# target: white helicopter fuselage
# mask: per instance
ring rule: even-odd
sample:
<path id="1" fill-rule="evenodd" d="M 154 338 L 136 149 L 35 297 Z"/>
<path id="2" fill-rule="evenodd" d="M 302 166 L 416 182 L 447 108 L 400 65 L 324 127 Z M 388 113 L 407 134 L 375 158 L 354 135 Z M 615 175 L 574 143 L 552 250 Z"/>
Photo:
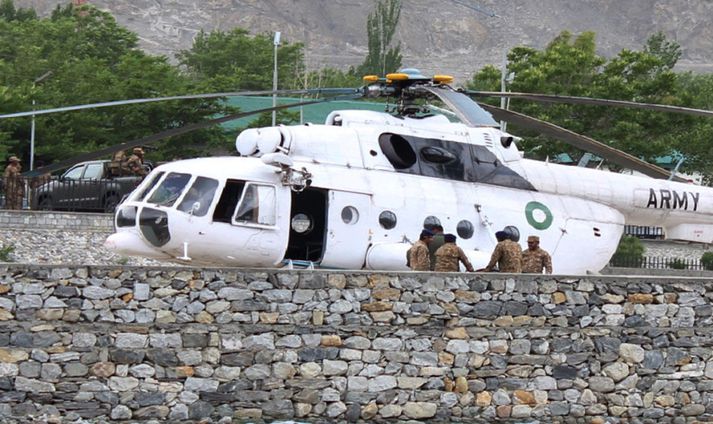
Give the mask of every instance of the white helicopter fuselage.
<path id="1" fill-rule="evenodd" d="M 329 115 L 326 124 L 244 130 L 236 143 L 242 157 L 204 158 L 173 162 L 156 168 L 116 211 L 116 232 L 107 241 L 107 245 L 122 253 L 197 264 L 266 267 L 292 262 L 305 262 L 328 268 L 401 270 L 406 268 L 406 252 L 425 225 L 440 223 L 447 233 L 458 234 L 458 242 L 477 269 L 486 265 L 496 243 L 494 233 L 505 227 L 524 236 L 539 235 L 542 247 L 552 255 L 555 274 L 581 274 L 602 269 L 615 251 L 625 224 L 662 226 L 677 238 L 709 242 L 713 240 L 711 190 L 696 186 L 522 159 L 514 143 L 500 142 L 508 135 L 488 126 L 475 128 L 450 122 L 442 116 L 415 119 L 368 111 L 337 111 Z"/>

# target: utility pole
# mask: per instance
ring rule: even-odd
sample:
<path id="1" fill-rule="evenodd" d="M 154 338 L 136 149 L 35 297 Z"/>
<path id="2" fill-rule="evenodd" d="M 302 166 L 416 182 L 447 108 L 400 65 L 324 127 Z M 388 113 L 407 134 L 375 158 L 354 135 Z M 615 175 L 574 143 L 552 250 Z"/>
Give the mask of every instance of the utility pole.
<path id="1" fill-rule="evenodd" d="M 273 84 L 273 100 L 272 104 L 273 108 L 272 115 L 272 126 L 276 126 L 276 110 L 274 109 L 276 106 L 278 79 L 277 53 L 280 43 L 280 38 L 281 34 L 279 31 L 275 33 L 273 42 L 274 46 L 274 61 Z"/>
<path id="2" fill-rule="evenodd" d="M 503 57 L 502 67 L 501 74 L 501 92 L 504 93 L 508 91 L 507 86 L 509 84 L 513 81 L 515 75 L 514 72 L 507 73 L 507 53 L 505 53 Z M 500 107 L 507 110 L 509 107 L 510 99 L 503 96 L 501 99 L 501 103 Z M 500 123 L 501 127 L 501 131 L 506 132 L 507 122 L 502 120 Z"/>
<path id="3" fill-rule="evenodd" d="M 31 117 L 31 123 L 30 146 L 30 171 L 34 170 L 34 162 L 35 140 L 35 116 L 34 113 Z M 52 76 L 53 71 L 48 71 L 42 75 L 34 80 L 33 85 L 33 93 L 37 84 L 39 84 Z M 32 102 L 32 108 L 34 112 L 36 102 L 33 97 Z M 32 96 L 34 97 L 34 92 Z"/>

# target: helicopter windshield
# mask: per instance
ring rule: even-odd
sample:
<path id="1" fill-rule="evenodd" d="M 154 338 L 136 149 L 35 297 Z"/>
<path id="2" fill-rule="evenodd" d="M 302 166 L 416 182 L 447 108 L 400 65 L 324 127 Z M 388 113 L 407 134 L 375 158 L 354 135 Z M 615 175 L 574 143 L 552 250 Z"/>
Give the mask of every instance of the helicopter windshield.
<path id="1" fill-rule="evenodd" d="M 191 174 L 177 173 L 169 173 L 150 197 L 147 202 L 155 204 L 158 206 L 172 206 L 174 203 L 180 196 L 191 177 Z"/>
<path id="2" fill-rule="evenodd" d="M 133 200 L 139 201 L 143 200 L 148 193 L 152 190 L 164 174 L 163 172 L 158 172 L 158 173 L 150 175 L 151 180 L 147 183 L 144 184 L 144 188 L 139 192 L 134 196 L 136 196 Z"/>
<path id="3" fill-rule="evenodd" d="M 218 186 L 218 181 L 214 179 L 203 177 L 197 177 L 177 208 L 180 211 L 191 214 L 195 216 L 204 216 L 207 212 L 211 204 Z"/>
<path id="4" fill-rule="evenodd" d="M 494 120 L 491 114 L 483 109 L 474 101 L 469 97 L 462 93 L 457 92 L 450 89 L 446 89 L 438 87 L 425 87 L 425 89 L 431 92 L 444 102 L 458 117 L 464 124 L 475 127 L 478 126 L 486 126 L 499 127 L 498 122 Z"/>

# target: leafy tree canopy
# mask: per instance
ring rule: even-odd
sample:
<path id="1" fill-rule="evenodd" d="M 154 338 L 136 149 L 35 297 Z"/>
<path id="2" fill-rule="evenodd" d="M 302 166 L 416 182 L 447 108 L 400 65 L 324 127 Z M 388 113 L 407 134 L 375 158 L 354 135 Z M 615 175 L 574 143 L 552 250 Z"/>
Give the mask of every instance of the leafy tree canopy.
<path id="1" fill-rule="evenodd" d="M 268 90 L 272 88 L 273 80 L 274 54 L 273 36 L 266 34 L 251 36 L 245 29 L 237 28 L 229 32 L 216 31 L 209 33 L 202 32 L 197 36 L 191 49 L 181 51 L 178 55 L 181 64 L 194 79 L 202 81 L 208 89 L 223 90 Z M 303 57 L 303 45 L 299 43 L 292 44 L 284 43 L 278 47 L 277 55 L 278 71 L 278 88 L 285 89 L 298 88 L 300 78 L 304 72 Z"/>
<path id="2" fill-rule="evenodd" d="M 624 49 L 616 56 L 608 60 L 596 53 L 595 33 L 586 32 L 576 36 L 565 30 L 542 50 L 526 47 L 514 47 L 508 54 L 508 72 L 514 73 L 514 78 L 507 88 L 511 91 L 594 97 L 694 107 L 710 99 L 713 89 L 710 78 L 676 73 L 672 70 L 680 56 L 680 47 L 660 33 L 652 35 L 640 51 Z M 690 158 L 686 163 L 689 170 L 694 169 L 713 175 L 713 165 L 704 165 L 711 158 L 709 149 L 703 146 L 711 143 L 691 143 L 691 131 L 710 135 L 711 121 L 680 115 L 612 107 L 554 104 L 542 104 L 514 99 L 510 105 L 512 109 L 556 124 L 606 143 L 649 161 L 677 152 Z M 528 156 L 542 159 L 566 152 L 577 158 L 582 153 L 569 146 L 528 131 L 508 128 L 512 131 L 526 136 L 522 146 Z M 500 70 L 488 65 L 476 73 L 468 84 L 469 89 L 500 90 Z"/>
<path id="3" fill-rule="evenodd" d="M 202 87 L 182 74 L 163 57 L 148 56 L 137 48 L 138 37 L 116 23 L 112 16 L 91 6 L 57 8 L 49 18 L 38 19 L 34 13 L 15 9 L 11 0 L 3 0 L 0 6 L 0 111 L 6 113 L 105 101 L 184 94 L 198 91 Z M 71 157 L 79 153 L 128 141 L 191 122 L 201 121 L 226 110 L 218 100 L 159 103 L 97 109 L 38 116 L 36 120 L 36 163 L 40 165 Z M 16 154 L 29 163 L 30 117 L 0 120 L 0 157 Z M 224 138 L 219 130 L 209 129 L 179 138 L 161 153 L 154 153 L 158 159 L 199 139 L 211 143 Z"/>
<path id="4" fill-rule="evenodd" d="M 400 43 L 393 45 L 392 41 L 400 18 L 401 4 L 400 0 L 378 0 L 375 11 L 369 14 L 367 21 L 368 53 L 363 63 L 352 72 L 359 76 L 372 74 L 377 75 L 384 75 L 387 73 L 396 71 L 401 67 L 402 57 L 400 50 Z"/>

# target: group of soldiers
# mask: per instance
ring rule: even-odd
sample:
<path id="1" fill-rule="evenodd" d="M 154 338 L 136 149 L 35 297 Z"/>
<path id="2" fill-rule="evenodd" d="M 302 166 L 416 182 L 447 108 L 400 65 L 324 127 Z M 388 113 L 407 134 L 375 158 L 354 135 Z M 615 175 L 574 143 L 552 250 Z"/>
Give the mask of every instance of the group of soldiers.
<path id="1" fill-rule="evenodd" d="M 429 229 L 423 229 L 420 234 L 419 239 L 407 252 L 407 264 L 413 271 L 459 272 L 459 263 L 462 263 L 468 272 L 474 272 L 473 267 L 462 249 L 456 245 L 456 236 L 452 234 L 443 234 L 443 228 L 438 224 Z M 539 236 L 529 236 L 527 240 L 528 248 L 523 252 L 519 244 L 505 231 L 498 231 L 495 236 L 498 241 L 487 267 L 479 270 L 489 272 L 494 270 L 497 265 L 499 272 L 518 273 L 536 273 L 540 274 L 544 271 L 547 275 L 552 273 L 552 264 L 550 255 L 543 249 L 539 247 Z"/>
<path id="2" fill-rule="evenodd" d="M 495 233 L 498 242 L 488 264 L 483 270 L 486 271 L 492 271 L 497 265 L 500 272 L 516 273 L 535 273 L 540 274 L 544 271 L 547 275 L 552 273 L 552 265 L 551 256 L 543 249 L 539 247 L 539 236 L 530 235 L 527 240 L 528 247 L 524 252 L 518 243 L 512 239 L 511 234 L 505 231 L 499 231 Z"/>
<path id="3" fill-rule="evenodd" d="M 143 165 L 144 157 L 144 150 L 140 147 L 136 147 L 132 149 L 132 154 L 127 160 L 125 152 L 121 150 L 115 153 L 109 166 L 110 174 L 115 177 L 134 175 L 144 177 L 147 173 Z"/>
<path id="4" fill-rule="evenodd" d="M 5 209 L 22 209 L 25 192 L 25 182 L 21 175 L 22 166 L 19 157 L 12 155 L 8 160 L 8 164 L 4 170 L 2 182 L 2 190 L 5 195 Z M 143 177 L 148 173 L 143 165 L 144 157 L 144 151 L 140 146 L 132 149 L 132 155 L 127 159 L 124 151 L 117 152 L 112 159 L 109 166 L 111 175 L 115 177 L 134 175 Z M 38 184 L 49 179 L 49 174 L 33 179 L 34 184 Z"/>
<path id="5" fill-rule="evenodd" d="M 452 234 L 443 234 L 443 228 L 439 225 L 435 225 L 430 229 L 423 229 L 420 234 L 419 239 L 409 250 L 407 254 L 407 264 L 412 270 L 419 271 L 456 272 L 459 270 L 459 262 L 463 262 L 464 265 L 469 272 L 475 271 L 462 249 L 456 245 L 456 236 Z"/>

